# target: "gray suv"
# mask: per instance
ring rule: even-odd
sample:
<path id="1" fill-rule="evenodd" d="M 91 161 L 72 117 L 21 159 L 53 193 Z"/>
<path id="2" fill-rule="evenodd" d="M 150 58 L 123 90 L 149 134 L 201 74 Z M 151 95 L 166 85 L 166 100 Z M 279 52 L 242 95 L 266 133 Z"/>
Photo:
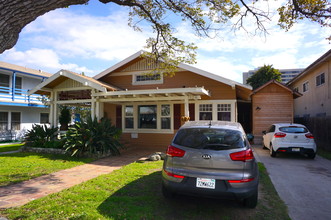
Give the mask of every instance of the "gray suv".
<path id="1" fill-rule="evenodd" d="M 168 198 L 176 194 L 185 194 L 189 195 L 219 198 L 236 199 L 241 200 L 246 207 L 253 208 L 257 206 L 259 177 L 258 168 L 252 150 L 242 126 L 238 123 L 215 121 L 210 122 L 188 122 L 181 127 L 176 134 L 172 142 L 168 147 L 167 151 L 167 155 L 164 161 L 162 175 L 162 191 L 164 196 Z"/>

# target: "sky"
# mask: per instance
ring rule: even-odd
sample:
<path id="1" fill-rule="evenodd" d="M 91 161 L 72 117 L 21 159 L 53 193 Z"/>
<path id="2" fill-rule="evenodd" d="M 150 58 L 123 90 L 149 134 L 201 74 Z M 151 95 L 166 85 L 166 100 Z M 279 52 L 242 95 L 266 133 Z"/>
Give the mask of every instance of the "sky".
<path id="1" fill-rule="evenodd" d="M 92 77 L 144 48 L 147 38 L 154 36 L 149 25 L 142 22 L 142 32 L 137 32 L 128 26 L 128 9 L 114 4 L 103 4 L 95 0 L 91 0 L 88 5 L 78 5 L 52 11 L 38 18 L 23 29 L 15 47 L 0 54 L 0 60 L 6 62 L 51 73 L 55 73 L 61 69 L 66 69 L 79 73 L 83 72 L 87 75 Z M 303 21 L 286 32 L 277 25 L 278 15 L 270 13 L 272 19 L 264 24 L 268 31 L 268 35 L 252 35 L 243 30 L 232 31 L 229 25 L 217 33 L 219 37 L 213 38 L 202 38 L 195 35 L 189 25 L 179 18 L 171 17 L 171 21 L 176 30 L 175 35 L 189 43 L 194 43 L 198 46 L 197 55 L 197 63 L 192 65 L 193 66 L 238 82 L 242 84 L 242 73 L 266 65 L 271 65 L 275 68 L 280 69 L 305 68 L 325 53 L 331 48 L 329 40 L 324 39 L 330 35 L 330 29 L 322 28 L 317 24 L 307 21 Z M 257 1 L 260 7 L 267 8 L 273 11 L 281 4 L 283 0 L 276 1 Z M 253 18 L 247 17 L 245 24 L 246 29 L 251 30 L 255 28 Z"/>

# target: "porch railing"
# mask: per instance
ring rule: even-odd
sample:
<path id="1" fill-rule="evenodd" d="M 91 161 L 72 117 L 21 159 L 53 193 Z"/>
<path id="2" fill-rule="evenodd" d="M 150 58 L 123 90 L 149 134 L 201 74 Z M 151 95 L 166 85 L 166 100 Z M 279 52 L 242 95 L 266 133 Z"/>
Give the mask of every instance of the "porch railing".
<path id="1" fill-rule="evenodd" d="M 27 104 L 33 103 L 42 104 L 42 100 L 46 97 L 39 95 L 34 94 L 32 95 L 28 95 L 28 90 L 24 89 L 18 89 L 16 88 L 14 89 L 10 87 L 4 87 L 0 86 L 0 102 L 3 101 L 9 101 L 18 102 L 29 103 Z"/>

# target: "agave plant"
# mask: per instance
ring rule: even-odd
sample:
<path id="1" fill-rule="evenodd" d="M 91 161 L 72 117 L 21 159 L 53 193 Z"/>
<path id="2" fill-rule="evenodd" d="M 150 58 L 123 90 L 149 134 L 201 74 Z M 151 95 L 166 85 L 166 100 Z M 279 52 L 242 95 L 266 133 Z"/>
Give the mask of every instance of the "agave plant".
<path id="1" fill-rule="evenodd" d="M 86 121 L 77 122 L 71 127 L 70 127 L 65 136 L 65 143 L 64 148 L 71 153 L 71 155 L 81 156 L 86 155 L 93 156 L 99 154 L 104 155 L 102 154 L 110 153 L 114 155 L 120 155 L 119 149 L 123 146 L 119 143 L 119 139 L 121 134 L 121 130 L 112 125 L 110 120 L 106 118 L 102 118 L 99 122 L 96 118 L 92 119 L 90 116 Z"/>
<path id="2" fill-rule="evenodd" d="M 31 130 L 28 130 L 27 134 L 25 136 L 25 146 L 32 147 L 38 147 L 43 148 L 48 147 L 54 145 L 50 143 L 53 143 L 55 140 L 56 142 L 56 138 L 58 129 L 59 128 L 53 127 L 50 128 L 45 125 L 41 125 L 33 124 Z"/>

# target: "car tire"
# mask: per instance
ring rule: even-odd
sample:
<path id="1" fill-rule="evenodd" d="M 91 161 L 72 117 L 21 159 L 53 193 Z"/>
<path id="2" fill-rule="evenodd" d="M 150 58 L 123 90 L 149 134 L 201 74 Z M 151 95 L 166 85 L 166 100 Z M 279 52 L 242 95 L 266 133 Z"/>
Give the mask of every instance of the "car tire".
<path id="1" fill-rule="evenodd" d="M 254 194 L 251 196 L 243 200 L 243 205 L 248 208 L 255 208 L 257 206 L 258 200 L 258 190 L 256 190 Z"/>
<path id="2" fill-rule="evenodd" d="M 162 193 L 165 198 L 173 198 L 175 194 L 171 191 L 169 190 L 162 184 Z"/>
<path id="3" fill-rule="evenodd" d="M 276 151 L 274 151 L 273 147 L 270 143 L 270 156 L 272 157 L 276 157 Z"/>
<path id="4" fill-rule="evenodd" d="M 310 153 L 307 155 L 309 159 L 314 159 L 316 155 L 316 153 Z"/>

